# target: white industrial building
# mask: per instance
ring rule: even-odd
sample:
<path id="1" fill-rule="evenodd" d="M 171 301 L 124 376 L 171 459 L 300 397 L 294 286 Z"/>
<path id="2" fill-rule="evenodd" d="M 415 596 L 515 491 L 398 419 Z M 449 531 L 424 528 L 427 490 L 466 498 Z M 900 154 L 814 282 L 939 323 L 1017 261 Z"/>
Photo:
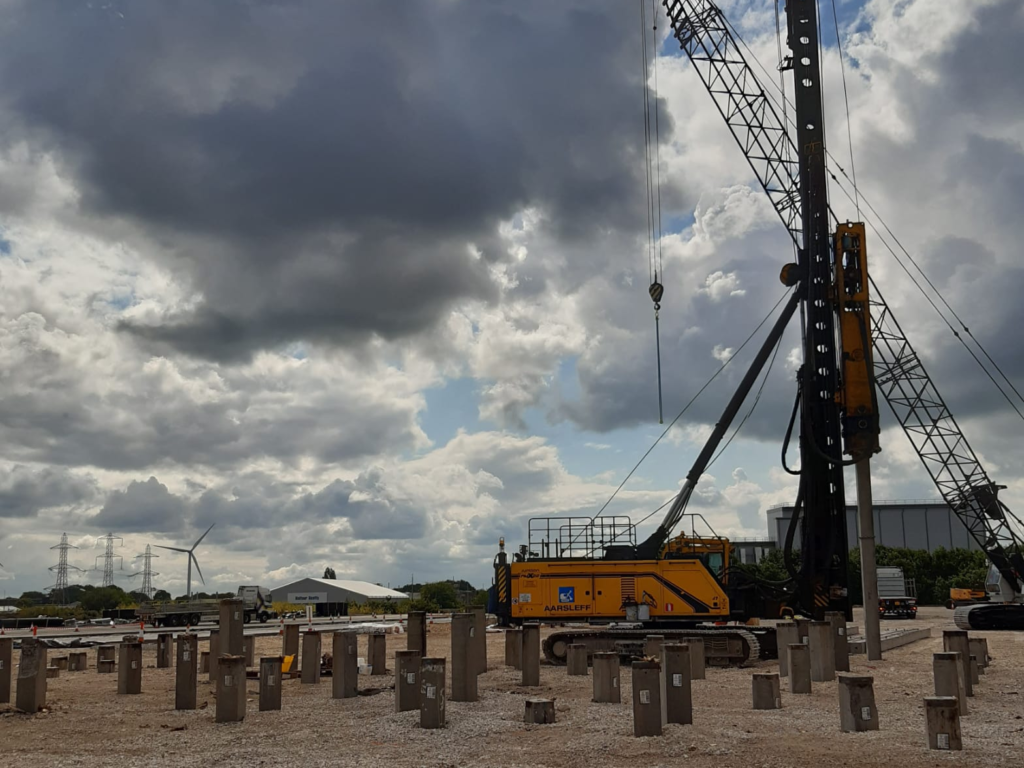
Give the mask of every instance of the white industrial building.
<path id="1" fill-rule="evenodd" d="M 395 602 L 409 598 L 404 593 L 364 581 L 337 579 L 305 578 L 272 589 L 273 601 L 307 605 L 313 605 L 317 616 L 347 616 L 349 604 L 360 604 L 372 601 Z"/>
<path id="2" fill-rule="evenodd" d="M 873 506 L 875 537 L 877 545 L 934 552 L 937 548 L 952 549 L 958 548 L 976 550 L 980 548 L 963 523 L 943 500 L 907 500 L 903 501 L 876 501 Z M 768 538 L 779 546 L 783 545 L 794 509 L 793 505 L 780 505 L 767 510 Z M 847 538 L 850 548 L 857 547 L 859 532 L 859 522 L 856 505 L 848 505 L 846 510 Z M 800 536 L 798 531 L 794 537 L 799 548 Z"/>

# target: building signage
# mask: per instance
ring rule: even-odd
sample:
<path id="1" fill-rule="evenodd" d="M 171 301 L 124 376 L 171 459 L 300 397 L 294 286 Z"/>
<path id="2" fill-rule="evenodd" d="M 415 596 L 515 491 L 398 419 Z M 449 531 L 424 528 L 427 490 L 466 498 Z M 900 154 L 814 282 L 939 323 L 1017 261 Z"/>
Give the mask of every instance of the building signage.
<path id="1" fill-rule="evenodd" d="M 326 603 L 328 597 L 326 592 L 305 592 L 303 593 L 288 593 L 286 602 L 291 603 L 305 604 L 312 603 Z"/>

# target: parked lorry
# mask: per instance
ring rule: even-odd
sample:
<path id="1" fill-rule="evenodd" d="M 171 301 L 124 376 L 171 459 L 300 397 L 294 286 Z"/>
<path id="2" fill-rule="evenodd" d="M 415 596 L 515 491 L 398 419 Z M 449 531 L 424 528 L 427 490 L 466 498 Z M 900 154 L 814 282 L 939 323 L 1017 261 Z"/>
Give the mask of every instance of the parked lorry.
<path id="1" fill-rule="evenodd" d="M 879 616 L 912 619 L 916 618 L 918 608 L 916 596 L 916 586 L 913 579 L 906 579 L 901 567 L 877 567 L 877 582 L 879 598 Z"/>
<path id="2" fill-rule="evenodd" d="M 196 625 L 203 621 L 215 621 L 219 619 L 220 599 L 190 600 L 143 604 L 137 611 L 137 615 L 141 621 L 154 626 L 179 626 Z M 258 586 L 239 586 L 236 596 L 243 600 L 244 622 L 249 623 L 255 619 L 262 623 L 278 616 L 272 609 L 272 594 L 268 589 Z"/>

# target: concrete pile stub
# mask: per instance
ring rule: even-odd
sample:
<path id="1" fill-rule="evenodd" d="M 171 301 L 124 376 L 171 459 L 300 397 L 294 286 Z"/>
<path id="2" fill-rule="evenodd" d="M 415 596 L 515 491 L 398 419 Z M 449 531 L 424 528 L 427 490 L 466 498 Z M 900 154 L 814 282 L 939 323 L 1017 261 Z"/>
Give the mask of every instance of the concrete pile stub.
<path id="1" fill-rule="evenodd" d="M 17 708 L 28 713 L 33 714 L 46 705 L 47 679 L 47 649 L 43 644 L 34 638 L 26 638 L 22 640 L 17 682 L 16 701 Z"/>
<path id="2" fill-rule="evenodd" d="M 789 676 L 789 668 L 788 647 L 798 643 L 799 634 L 797 626 L 795 622 L 782 622 L 776 625 L 776 639 L 778 651 L 779 669 L 779 675 L 784 678 Z"/>
<path id="3" fill-rule="evenodd" d="M 471 613 L 460 613 L 452 615 L 451 632 L 451 700 L 459 702 L 473 702 L 478 700 L 478 659 L 475 635 L 476 627 L 476 616 Z"/>
<path id="4" fill-rule="evenodd" d="M 235 597 L 222 600 L 220 604 L 220 618 L 219 622 L 220 640 L 220 655 L 243 655 L 244 633 L 244 601 L 240 598 Z"/>
<path id="5" fill-rule="evenodd" d="M 420 678 L 421 655 L 418 650 L 398 650 L 395 656 L 395 711 L 400 712 L 416 710 L 420 708 Z"/>
<path id="6" fill-rule="evenodd" d="M 796 641 L 806 645 L 809 640 L 809 627 L 811 620 L 804 618 L 795 618 L 794 622 L 797 626 L 798 640 Z"/>
<path id="7" fill-rule="evenodd" d="M 833 628 L 830 621 L 812 621 L 809 626 L 808 642 L 811 658 L 811 676 L 812 682 L 829 682 L 835 679 L 835 652 L 833 642 Z"/>
<path id="8" fill-rule="evenodd" d="M 521 669 L 522 649 L 522 630 L 519 628 L 509 628 L 505 630 L 505 664 L 515 669 Z"/>
<path id="9" fill-rule="evenodd" d="M 593 702 L 598 703 L 621 703 L 621 692 L 619 682 L 620 670 L 618 654 L 613 652 L 598 652 L 593 655 Z"/>
<path id="10" fill-rule="evenodd" d="M 977 657 L 980 674 L 984 674 L 984 669 L 989 666 L 990 660 L 988 653 L 988 643 L 986 638 L 969 638 L 969 653 Z"/>
<path id="11" fill-rule="evenodd" d="M 0 636 L 0 704 L 10 703 L 13 660 L 13 638 L 5 637 Z"/>
<path id="12" fill-rule="evenodd" d="M 427 616 L 426 612 L 420 611 L 416 611 L 408 613 L 408 626 L 407 649 L 419 652 L 421 656 L 426 655 L 427 651 L 426 639 L 427 629 Z"/>
<path id="13" fill-rule="evenodd" d="M 524 722 L 528 724 L 551 724 L 555 723 L 555 705 L 554 700 L 539 698 L 528 698 L 525 702 Z"/>
<path id="14" fill-rule="evenodd" d="M 71 671 L 86 671 L 88 667 L 88 654 L 84 651 L 79 651 L 69 653 L 68 670 Z"/>
<path id="15" fill-rule="evenodd" d="M 632 667 L 633 710 L 634 737 L 662 736 L 663 712 L 661 695 L 662 687 L 661 664 L 656 661 L 633 661 Z"/>
<path id="16" fill-rule="evenodd" d="M 655 634 L 645 636 L 644 656 L 648 658 L 661 659 L 661 649 L 665 639 L 665 635 Z"/>
<path id="17" fill-rule="evenodd" d="M 754 673 L 752 677 L 752 691 L 753 709 L 761 710 L 781 709 L 780 679 L 778 673 Z"/>
<path id="18" fill-rule="evenodd" d="M 522 629 L 522 685 L 531 687 L 540 685 L 540 632 L 538 623 L 525 623 Z"/>
<path id="19" fill-rule="evenodd" d="M 219 723 L 244 721 L 246 712 L 246 672 L 244 656 L 223 654 L 219 659 L 215 721 Z"/>
<path id="20" fill-rule="evenodd" d="M 126 642 L 119 645 L 118 680 L 118 694 L 125 695 L 132 695 L 141 694 L 142 668 L 142 644 L 137 642 Z"/>
<path id="21" fill-rule="evenodd" d="M 321 676 L 321 634 L 316 631 L 308 631 L 302 634 L 302 651 L 301 684 L 319 684 Z"/>
<path id="22" fill-rule="evenodd" d="M 255 664 L 255 646 L 256 638 L 253 636 L 245 636 L 243 640 L 243 650 L 242 654 L 245 659 L 245 664 L 247 668 L 253 667 Z"/>
<path id="23" fill-rule="evenodd" d="M 567 651 L 567 674 L 570 676 L 588 676 L 588 654 L 586 644 L 569 644 Z"/>
<path id="24" fill-rule="evenodd" d="M 431 729 L 444 728 L 446 723 L 445 716 L 445 700 L 446 660 L 442 658 L 423 657 L 421 661 L 420 684 L 420 728 Z"/>
<path id="25" fill-rule="evenodd" d="M 811 682 L 810 653 L 808 648 L 804 643 L 790 644 L 787 649 L 789 670 L 790 692 L 794 694 L 810 694 L 812 690 Z"/>
<path id="26" fill-rule="evenodd" d="M 943 630 L 943 651 L 948 652 L 958 652 L 962 655 L 960 660 L 963 670 L 965 689 L 967 697 L 974 697 L 970 666 L 970 648 L 968 632 L 964 630 Z"/>
<path id="27" fill-rule="evenodd" d="M 840 723 L 842 732 L 854 732 L 874 730 L 879 730 L 879 720 L 873 690 L 873 677 L 848 674 L 838 675 L 839 683 Z"/>
<path id="28" fill-rule="evenodd" d="M 386 635 L 381 632 L 375 632 L 367 635 L 368 641 L 368 650 L 367 657 L 371 668 L 370 673 L 373 677 L 387 674 L 386 663 Z"/>
<path id="29" fill-rule="evenodd" d="M 825 619 L 831 623 L 832 627 L 834 655 L 834 671 L 839 672 L 850 672 L 850 667 L 849 657 L 850 653 L 845 615 L 841 612 L 825 612 Z"/>
<path id="30" fill-rule="evenodd" d="M 332 661 L 332 698 L 338 699 L 351 698 L 358 696 L 358 635 L 353 632 L 337 632 L 333 634 Z"/>
<path id="31" fill-rule="evenodd" d="M 300 627 L 297 623 L 284 625 L 282 639 L 282 656 L 294 656 L 293 670 L 297 670 L 298 666 L 300 645 L 299 641 Z"/>
<path id="32" fill-rule="evenodd" d="M 684 643 L 665 643 L 662 647 L 662 676 L 663 682 L 662 691 L 664 715 L 663 720 L 668 723 L 685 724 L 692 724 L 692 689 L 691 685 L 692 665 L 691 655 L 696 650 L 690 642 Z"/>
<path id="33" fill-rule="evenodd" d="M 960 716 L 965 716 L 969 713 L 966 695 L 966 688 L 963 681 L 963 670 L 959 652 L 933 653 L 934 692 L 936 697 L 952 697 L 958 700 Z"/>
<path id="34" fill-rule="evenodd" d="M 259 698 L 259 711 L 275 711 L 281 709 L 282 699 L 282 671 L 283 657 L 264 657 L 260 659 Z"/>
<path id="35" fill-rule="evenodd" d="M 173 636 L 169 633 L 160 633 L 157 638 L 157 645 L 156 664 L 157 668 L 170 668 L 173 663 Z"/>
<path id="36" fill-rule="evenodd" d="M 115 671 L 116 647 L 113 645 L 103 645 L 97 647 L 97 652 L 96 657 L 98 673 L 112 673 Z"/>
<path id="37" fill-rule="evenodd" d="M 219 631 L 215 629 L 210 631 L 209 638 L 209 657 L 208 670 L 209 682 L 215 686 L 217 683 L 217 669 L 219 656 L 223 653 L 220 647 L 220 640 Z"/>
<path id="38" fill-rule="evenodd" d="M 183 633 L 177 636 L 177 644 L 175 682 L 175 710 L 194 710 L 197 705 L 198 637 L 192 633 Z"/>
<path id="39" fill-rule="evenodd" d="M 484 607 L 475 607 L 471 609 L 474 620 L 474 629 L 473 636 L 475 641 L 473 658 L 474 657 L 476 664 L 475 670 L 478 675 L 486 672 L 488 661 L 487 656 L 486 633 L 486 613 Z"/>
<path id="40" fill-rule="evenodd" d="M 958 700 L 953 697 L 925 697 L 924 702 L 928 745 L 930 749 L 958 751 L 962 750 L 962 738 L 959 717 L 959 709 Z"/>
<path id="41" fill-rule="evenodd" d="M 704 640 L 695 638 L 688 638 L 685 642 L 689 647 L 689 655 L 691 666 L 691 680 L 702 680 L 706 678 L 706 661 Z"/>

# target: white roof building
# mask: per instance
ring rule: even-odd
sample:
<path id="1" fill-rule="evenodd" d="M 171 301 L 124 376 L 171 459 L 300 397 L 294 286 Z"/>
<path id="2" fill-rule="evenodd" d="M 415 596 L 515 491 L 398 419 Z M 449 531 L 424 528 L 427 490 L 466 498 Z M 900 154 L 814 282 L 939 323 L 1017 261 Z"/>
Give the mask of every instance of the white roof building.
<path id="1" fill-rule="evenodd" d="M 407 599 L 408 595 L 404 593 L 364 581 L 337 579 L 305 578 L 272 589 L 273 601 L 300 604 L 321 604 L 364 603 L 370 601 L 395 601 Z"/>

